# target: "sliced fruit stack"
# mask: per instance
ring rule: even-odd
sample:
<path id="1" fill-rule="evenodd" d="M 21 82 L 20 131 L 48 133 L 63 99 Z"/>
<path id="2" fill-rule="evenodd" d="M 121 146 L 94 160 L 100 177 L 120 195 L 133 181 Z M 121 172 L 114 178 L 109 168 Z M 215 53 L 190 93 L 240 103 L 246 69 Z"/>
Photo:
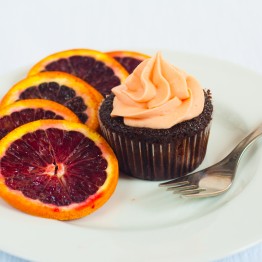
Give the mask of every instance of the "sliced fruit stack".
<path id="1" fill-rule="evenodd" d="M 36 64 L 28 73 L 28 77 L 15 84 L 6 94 L 3 98 L 0 105 L 0 196 L 16 208 L 33 215 L 61 220 L 66 220 L 79 218 L 91 213 L 104 204 L 115 190 L 118 179 L 118 162 L 112 150 L 107 143 L 96 131 L 99 127 L 97 115 L 98 109 L 103 97 L 111 92 L 111 88 L 122 83 L 135 66 L 148 56 L 127 51 L 115 51 L 108 54 L 93 50 L 83 49 L 76 49 L 60 52 L 47 57 Z"/>

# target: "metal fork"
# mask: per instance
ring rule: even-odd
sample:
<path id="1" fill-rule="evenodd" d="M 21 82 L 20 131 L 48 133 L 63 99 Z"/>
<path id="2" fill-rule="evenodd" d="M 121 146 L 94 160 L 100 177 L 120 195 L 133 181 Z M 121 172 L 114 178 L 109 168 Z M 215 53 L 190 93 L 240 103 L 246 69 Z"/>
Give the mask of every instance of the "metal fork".
<path id="1" fill-rule="evenodd" d="M 257 138 L 261 137 L 262 133 L 262 124 L 260 124 L 258 128 L 257 128 L 252 132 L 237 145 L 226 157 L 216 164 L 197 172 L 192 173 L 161 184 L 158 186 L 163 187 L 167 187 L 167 191 L 168 190 L 187 198 L 201 198 L 205 197 L 216 196 L 225 192 L 230 188 L 235 177 L 236 172 L 239 161 L 241 157 L 246 150 Z"/>

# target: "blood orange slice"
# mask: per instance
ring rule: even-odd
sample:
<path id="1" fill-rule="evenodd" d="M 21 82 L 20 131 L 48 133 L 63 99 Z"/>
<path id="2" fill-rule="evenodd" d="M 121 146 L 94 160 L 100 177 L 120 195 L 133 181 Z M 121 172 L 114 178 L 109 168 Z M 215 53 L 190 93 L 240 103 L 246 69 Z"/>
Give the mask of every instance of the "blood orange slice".
<path id="1" fill-rule="evenodd" d="M 118 50 L 109 52 L 106 53 L 115 59 L 127 70 L 130 75 L 136 67 L 144 60 L 149 58 L 151 57 L 147 55 L 142 53 L 132 51 L 122 50 Z"/>
<path id="2" fill-rule="evenodd" d="M 95 50 L 85 49 L 74 49 L 72 50 L 68 50 L 56 53 L 46 57 L 39 62 L 29 71 L 29 75 L 33 75 L 40 72 L 47 71 L 61 71 L 69 73 L 78 77 L 84 80 L 89 84 L 93 86 L 101 93 L 105 96 L 110 93 L 112 88 L 118 85 L 124 81 L 128 74 L 124 68 L 114 59 L 108 55 L 104 53 Z"/>
<path id="3" fill-rule="evenodd" d="M 12 87 L 3 98 L 0 105 L 1 108 L 6 106 L 18 100 L 31 99 L 45 99 L 54 101 L 63 105 L 71 110 L 78 116 L 82 123 L 85 123 L 89 127 L 93 129 L 97 129 L 98 123 L 97 113 L 99 105 L 103 98 L 101 94 L 95 89 L 82 80 L 69 74 L 61 72 L 45 72 L 23 79 Z"/>
<path id="4" fill-rule="evenodd" d="M 14 129 L 24 124 L 38 120 L 43 119 L 57 119 L 70 121 L 75 122 L 80 122 L 79 118 L 69 109 L 55 102 L 47 100 L 41 99 L 31 99 L 25 100 L 18 101 L 7 106 L 0 110 L 0 140 L 7 134 Z"/>
<path id="5" fill-rule="evenodd" d="M 21 126 L 12 131 L 0 141 L 0 196 L 13 206 L 23 211 L 33 215 L 61 220 L 67 220 L 79 218 L 91 213 L 101 206 L 107 201 L 114 191 L 118 180 L 118 162 L 112 150 L 101 136 L 84 125 L 79 123 L 74 123 L 62 120 L 39 120 Z"/>

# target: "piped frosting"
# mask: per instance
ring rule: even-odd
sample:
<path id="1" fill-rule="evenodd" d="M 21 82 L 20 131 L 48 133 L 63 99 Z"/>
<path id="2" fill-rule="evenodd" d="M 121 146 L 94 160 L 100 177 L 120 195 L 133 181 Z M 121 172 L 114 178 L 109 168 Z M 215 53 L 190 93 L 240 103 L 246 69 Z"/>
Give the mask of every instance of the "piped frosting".
<path id="1" fill-rule="evenodd" d="M 164 60 L 159 51 L 156 55 L 143 61 L 126 80 L 124 83 L 112 89 L 115 96 L 113 103 L 112 117 L 120 116 L 124 118 L 124 123 L 129 126 L 138 127 L 142 127 L 158 129 L 167 129 L 179 123 L 193 118 L 199 115 L 203 111 L 204 105 L 204 93 L 202 88 L 196 79 L 183 71 L 175 67 Z"/>

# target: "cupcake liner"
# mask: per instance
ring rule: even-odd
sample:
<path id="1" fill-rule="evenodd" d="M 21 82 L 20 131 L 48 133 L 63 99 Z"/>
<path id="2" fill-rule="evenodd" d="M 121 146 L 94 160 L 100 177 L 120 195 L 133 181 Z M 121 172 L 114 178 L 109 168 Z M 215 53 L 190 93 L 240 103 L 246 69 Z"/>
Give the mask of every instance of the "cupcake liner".
<path id="1" fill-rule="evenodd" d="M 101 132 L 112 148 L 118 158 L 120 170 L 126 174 L 140 179 L 156 181 L 173 179 L 185 175 L 198 167 L 202 162 L 205 156 L 206 152 L 210 129 L 210 124 L 202 131 L 193 136 L 181 139 L 174 138 L 172 141 L 161 143 L 146 142 L 145 138 L 139 140 L 139 137 L 131 139 L 122 134 L 117 133 L 105 127 L 100 121 Z"/>

